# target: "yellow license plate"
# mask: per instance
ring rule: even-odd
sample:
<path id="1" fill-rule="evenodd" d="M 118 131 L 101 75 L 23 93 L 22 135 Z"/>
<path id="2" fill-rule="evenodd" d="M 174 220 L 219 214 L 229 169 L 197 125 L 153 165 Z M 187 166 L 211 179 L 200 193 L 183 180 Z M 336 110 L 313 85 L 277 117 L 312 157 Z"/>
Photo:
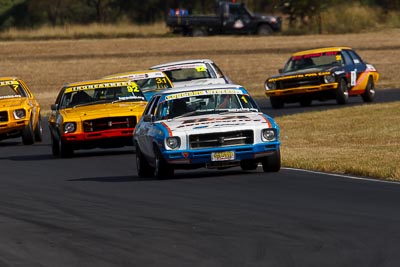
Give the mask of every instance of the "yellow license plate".
<path id="1" fill-rule="evenodd" d="M 222 152 L 213 152 L 211 155 L 211 160 L 214 161 L 221 161 L 234 160 L 235 158 L 235 152 L 233 151 L 226 151 Z"/>

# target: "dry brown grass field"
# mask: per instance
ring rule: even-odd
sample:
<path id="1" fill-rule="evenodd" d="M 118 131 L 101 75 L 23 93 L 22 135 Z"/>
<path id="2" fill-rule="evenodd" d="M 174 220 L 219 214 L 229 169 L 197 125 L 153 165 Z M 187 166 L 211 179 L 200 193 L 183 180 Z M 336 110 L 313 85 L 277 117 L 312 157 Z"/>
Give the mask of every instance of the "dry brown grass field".
<path id="1" fill-rule="evenodd" d="M 326 46 L 350 46 L 357 50 L 362 57 L 369 62 L 374 64 L 381 74 L 381 79 L 377 85 L 378 89 L 400 87 L 399 75 L 400 63 L 398 59 L 400 48 L 400 29 L 396 29 L 378 33 L 371 33 L 336 35 L 276 36 L 261 37 L 253 36 L 245 36 L 227 37 L 223 36 L 198 38 L 182 37 L 97 39 L 32 41 L 0 41 L 1 76 L 18 76 L 27 82 L 39 100 L 45 111 L 49 111 L 49 106 L 53 101 L 62 85 L 69 82 L 94 79 L 110 74 L 134 70 L 146 69 L 152 65 L 169 61 L 196 58 L 209 58 L 215 61 L 235 83 L 244 85 L 254 95 L 263 96 L 263 84 L 266 77 L 277 73 L 277 69 L 281 68 L 291 53 L 298 50 Z"/>
<path id="2" fill-rule="evenodd" d="M 274 36 L 261 37 L 253 36 L 241 36 L 229 37 L 223 36 L 196 38 L 184 37 L 93 39 L 32 41 L 0 41 L 1 76 L 19 76 L 29 85 L 40 102 L 45 115 L 48 111 L 63 83 L 94 79 L 110 74 L 129 71 L 145 69 L 153 65 L 169 61 L 198 58 L 208 58 L 214 60 L 235 83 L 242 84 L 254 95 L 263 99 L 264 80 L 269 76 L 277 73 L 292 52 L 304 49 L 329 46 L 348 46 L 353 48 L 367 61 L 375 65 L 381 75 L 376 89 L 400 88 L 399 72 L 400 66 L 400 28 L 376 33 L 368 33 L 336 35 Z M 369 176 L 390 179 L 400 180 L 400 126 L 399 101 L 394 104 L 364 105 L 359 109 L 351 110 L 353 114 L 360 114 L 349 121 L 344 120 L 343 112 L 339 110 L 276 118 L 282 130 L 282 157 L 284 166 Z M 363 126 L 366 120 L 371 120 L 370 114 L 381 116 L 373 119 L 380 122 L 367 129 Z M 332 131 L 332 122 L 336 122 L 338 126 Z M 322 138 L 328 133 L 333 138 Z M 302 126 L 298 121 L 309 122 Z M 343 131 L 351 127 L 352 131 Z"/>

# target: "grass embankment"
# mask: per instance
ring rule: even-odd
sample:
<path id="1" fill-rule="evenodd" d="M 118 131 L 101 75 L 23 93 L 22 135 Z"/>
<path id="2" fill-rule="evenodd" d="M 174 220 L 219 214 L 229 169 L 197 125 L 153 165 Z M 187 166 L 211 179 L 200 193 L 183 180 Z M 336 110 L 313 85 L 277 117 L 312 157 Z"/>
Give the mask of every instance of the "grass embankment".
<path id="1" fill-rule="evenodd" d="M 371 104 L 354 107 L 349 107 L 318 112 L 312 112 L 275 118 L 281 128 L 282 153 L 283 165 L 290 167 L 345 174 L 349 174 L 393 180 L 400 180 L 400 101 L 382 104 Z"/>

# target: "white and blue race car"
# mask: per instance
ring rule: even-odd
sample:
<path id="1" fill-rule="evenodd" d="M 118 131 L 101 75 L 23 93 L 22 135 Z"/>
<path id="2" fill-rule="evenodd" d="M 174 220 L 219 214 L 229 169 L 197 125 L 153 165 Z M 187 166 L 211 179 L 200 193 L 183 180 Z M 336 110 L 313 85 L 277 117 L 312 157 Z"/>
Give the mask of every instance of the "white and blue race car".
<path id="1" fill-rule="evenodd" d="M 215 168 L 222 169 L 239 166 L 244 170 L 255 170 L 261 162 L 264 172 L 276 172 L 280 170 L 281 164 L 279 132 L 279 127 L 273 119 L 267 115 L 262 113 L 254 100 L 243 86 L 230 84 L 219 84 L 176 88 L 160 92 L 152 97 L 135 129 L 133 138 L 136 151 L 136 158 L 138 177 L 173 177 L 175 169 Z"/>

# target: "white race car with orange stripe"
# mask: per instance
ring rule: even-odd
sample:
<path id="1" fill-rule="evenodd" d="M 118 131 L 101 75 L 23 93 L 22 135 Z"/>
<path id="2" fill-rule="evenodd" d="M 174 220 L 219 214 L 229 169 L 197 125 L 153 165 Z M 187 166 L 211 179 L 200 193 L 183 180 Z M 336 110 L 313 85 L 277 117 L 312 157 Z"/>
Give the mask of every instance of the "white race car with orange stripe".
<path id="1" fill-rule="evenodd" d="M 152 97 L 134 131 L 134 144 L 136 148 L 136 154 L 138 175 L 142 177 L 150 176 L 165 177 L 172 177 L 175 169 L 192 169 L 201 167 L 222 169 L 230 167 L 239 166 L 244 170 L 255 170 L 260 162 L 265 172 L 275 172 L 280 170 L 281 163 L 280 154 L 279 127 L 271 117 L 263 113 L 243 86 L 228 84 L 176 88 L 161 92 Z"/>

